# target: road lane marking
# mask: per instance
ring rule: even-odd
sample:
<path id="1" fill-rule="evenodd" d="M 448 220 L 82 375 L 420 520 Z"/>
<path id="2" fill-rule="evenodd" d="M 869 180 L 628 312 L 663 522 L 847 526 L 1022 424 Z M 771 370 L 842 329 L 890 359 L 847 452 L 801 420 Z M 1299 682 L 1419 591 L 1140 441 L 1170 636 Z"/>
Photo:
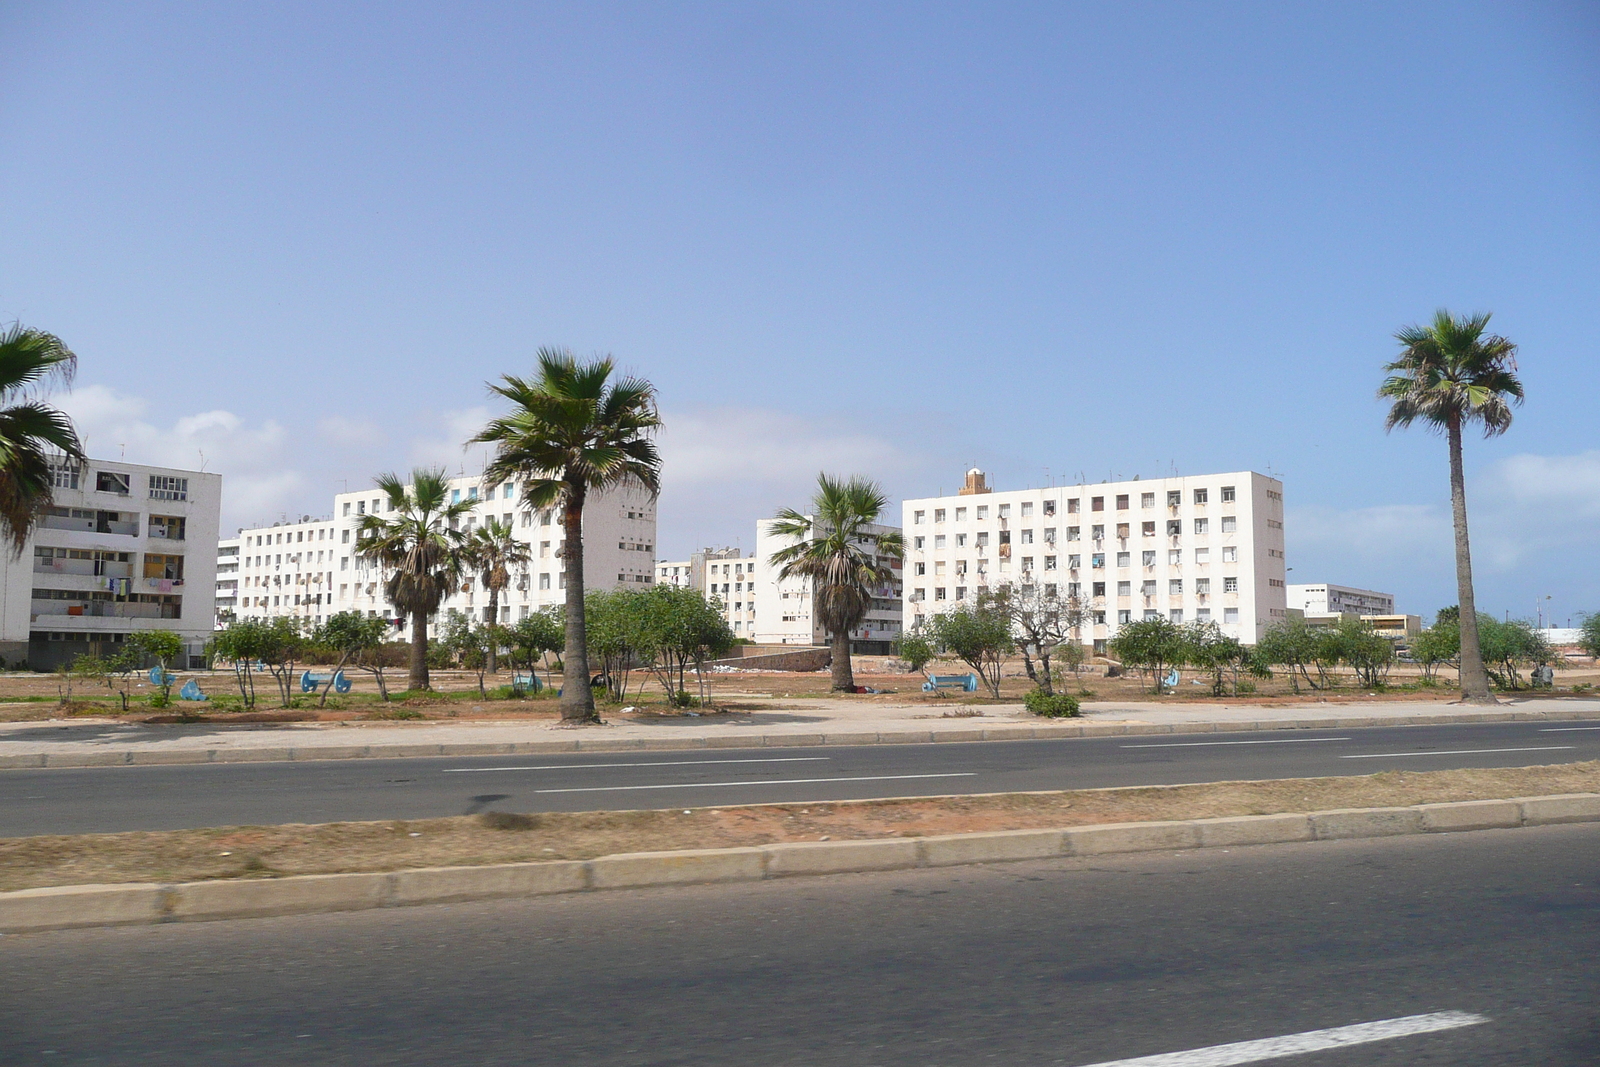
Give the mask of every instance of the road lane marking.
<path id="1" fill-rule="evenodd" d="M 1541 728 L 1538 732 L 1569 732 L 1592 731 L 1600 730 L 1600 726 L 1591 726 L 1587 727 L 1555 728 Z"/>
<path id="2" fill-rule="evenodd" d="M 1478 1025 L 1489 1021 L 1486 1016 L 1456 1011 L 1445 1011 L 1306 1032 L 1298 1034 L 1212 1046 L 1188 1051 L 1101 1062 L 1085 1067 L 1226 1067 L 1344 1047 Z"/>
<path id="3" fill-rule="evenodd" d="M 564 788 L 541 789 L 532 791 L 538 794 L 599 792 L 668 789 L 711 788 L 725 787 L 806 784 L 846 782 L 883 781 L 975 776 L 978 772 L 949 772 L 945 773 L 805 779 L 787 779 L 698 783 L 677 783 L 646 785 Z"/>
<path id="4" fill-rule="evenodd" d="M 1299 743 L 1336 742 L 1352 740 L 1346 737 L 1333 737 L 1331 738 L 1301 738 L 1258 740 L 1202 742 L 1168 743 L 1123 745 L 1118 747 L 1126 749 L 1140 749 L 1178 747 L 1198 747 L 1232 745 L 1255 745 Z"/>
<path id="5" fill-rule="evenodd" d="M 632 762 L 535 766 L 523 766 L 480 768 L 459 768 L 443 769 L 442 773 L 486 773 L 496 771 L 543 771 L 575 769 L 674 766 L 720 764 L 767 763 L 822 761 L 831 760 L 831 757 L 789 757 L 785 758 L 767 758 L 716 760 Z"/>
<path id="6" fill-rule="evenodd" d="M 1432 756 L 1526 752 L 1570 750 L 1576 747 L 1571 745 L 1505 748 L 1471 750 L 1396 752 L 1370 754 L 1342 755 L 1337 758 L 1345 759 L 1378 758 L 1401 758 L 1409 756 Z"/>

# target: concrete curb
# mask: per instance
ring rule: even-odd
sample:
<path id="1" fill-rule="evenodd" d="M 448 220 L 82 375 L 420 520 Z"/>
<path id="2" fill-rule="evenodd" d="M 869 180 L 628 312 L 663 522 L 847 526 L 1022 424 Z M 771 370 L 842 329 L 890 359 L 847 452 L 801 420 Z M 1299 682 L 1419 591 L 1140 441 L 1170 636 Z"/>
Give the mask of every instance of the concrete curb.
<path id="1" fill-rule="evenodd" d="M 1426 714 L 1397 719 L 1377 717 L 1317 720 L 1255 720 L 1158 724 L 1132 723 L 1055 723 L 1012 725 L 946 731 L 922 730 L 646 738 L 585 737 L 558 741 L 252 747 L 139 751 L 134 749 L 0 755 L 0 770 L 336 760 L 701 750 L 714 749 L 961 743 L 1200 733 L 1239 733 L 1286 730 L 1320 730 L 1506 722 L 1600 720 L 1600 710 L 1569 711 L 1515 711 L 1463 714 Z"/>
<path id="2" fill-rule="evenodd" d="M 0 931 L 11 933 L 87 927 L 276 916 L 573 893 L 593 890 L 723 882 L 752 882 L 787 877 L 1129 853 L 1526 827 L 1576 822 L 1600 822 L 1600 794 L 1575 794 L 1396 807 L 992 832 L 903 839 L 790 843 L 752 847 L 621 854 L 588 860 L 166 884 L 81 885 L 0 893 Z"/>

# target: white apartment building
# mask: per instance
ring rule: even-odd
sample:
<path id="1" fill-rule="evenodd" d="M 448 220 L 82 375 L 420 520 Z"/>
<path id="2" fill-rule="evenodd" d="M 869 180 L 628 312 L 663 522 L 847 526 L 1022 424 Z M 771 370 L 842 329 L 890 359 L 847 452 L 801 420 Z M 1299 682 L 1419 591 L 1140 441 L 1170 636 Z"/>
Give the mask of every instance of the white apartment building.
<path id="1" fill-rule="evenodd" d="M 1303 612 L 1307 616 L 1350 614 L 1361 616 L 1393 616 L 1395 599 L 1392 594 L 1325 583 L 1315 584 L 1297 584 L 1287 585 L 1287 607 Z"/>
<path id="2" fill-rule="evenodd" d="M 657 561 L 655 579 L 657 583 L 689 587 L 720 604 L 723 617 L 736 637 L 757 641 L 757 619 L 755 593 L 757 582 L 758 561 L 754 556 L 744 557 L 738 548 L 707 549 L 692 554 L 688 561 Z"/>
<path id="3" fill-rule="evenodd" d="M 221 475 L 93 458 L 83 465 L 60 462 L 55 467 L 54 502 L 38 523 L 19 557 L 6 556 L 0 599 L 0 654 L 9 666 L 25 662 L 35 670 L 48 670 L 87 651 L 109 656 L 133 631 L 172 630 L 184 638 L 187 655 L 183 667 L 204 665 L 204 648 L 212 633 L 211 593 L 215 579 L 213 549 L 219 528 Z M 199 602 L 190 593 L 201 590 Z"/>
<path id="4" fill-rule="evenodd" d="M 973 469 L 958 494 L 903 502 L 906 535 L 905 616 L 915 628 L 931 616 L 972 598 L 984 586 L 1040 584 L 1064 597 L 1080 597 L 1093 614 L 1084 641 L 1100 652 L 1121 624 L 1162 615 L 1175 622 L 1210 621 L 1246 644 L 1254 644 L 1267 626 L 1286 617 L 1282 482 L 1250 471 L 996 492 L 987 486 L 983 472 Z"/>
<path id="5" fill-rule="evenodd" d="M 225 574 L 217 592 L 219 613 L 228 604 L 237 617 L 299 616 L 314 625 L 335 613 L 351 609 L 394 620 L 397 640 L 407 635 L 409 620 L 400 618 L 384 596 L 384 574 L 354 554 L 355 529 L 362 516 L 388 513 L 388 499 L 377 489 L 336 493 L 331 517 L 250 529 L 218 544 L 219 560 L 237 556 L 238 571 Z M 532 560 L 500 594 L 499 620 L 507 625 L 543 608 L 565 602 L 565 583 L 559 553 L 565 543 L 559 516 L 548 509 L 535 512 L 521 508 L 519 483 L 488 484 L 481 476 L 461 476 L 447 482 L 452 501 L 476 501 L 460 528 L 469 531 L 492 518 L 511 524 L 516 537 L 530 545 Z M 656 504 L 643 490 L 621 489 L 589 497 L 584 511 L 584 567 L 587 587 L 595 589 L 642 586 L 654 582 Z M 487 622 L 488 594 L 472 574 L 442 603 L 440 611 L 458 610 Z"/>
<path id="6" fill-rule="evenodd" d="M 762 569 L 755 583 L 756 642 L 764 644 L 827 645 L 828 635 L 813 611 L 812 580 L 800 577 L 777 580 L 778 569 L 770 561 L 773 553 L 794 543 L 771 529 L 777 519 L 758 520 L 756 557 Z M 851 651 L 860 654 L 889 654 L 901 632 L 903 619 L 901 561 L 880 555 L 877 560 L 893 569 L 894 579 L 873 590 L 873 604 L 862 624 L 850 633 Z M 896 526 L 873 525 L 863 528 L 872 535 L 902 532 Z M 725 588 L 728 576 L 725 572 L 720 576 Z M 747 569 L 746 591 L 750 588 Z"/>

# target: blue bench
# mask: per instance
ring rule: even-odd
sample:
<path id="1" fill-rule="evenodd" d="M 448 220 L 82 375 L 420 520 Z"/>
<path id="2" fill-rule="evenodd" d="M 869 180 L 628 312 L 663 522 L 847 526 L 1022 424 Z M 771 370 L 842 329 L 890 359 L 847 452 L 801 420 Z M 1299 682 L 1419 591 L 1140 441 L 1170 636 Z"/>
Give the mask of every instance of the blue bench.
<path id="1" fill-rule="evenodd" d="M 924 692 L 933 692 L 959 689 L 965 692 L 976 692 L 978 688 L 977 677 L 971 673 L 963 675 L 930 675 L 922 687 Z"/>
<path id="2" fill-rule="evenodd" d="M 300 684 L 302 693 L 311 693 L 315 691 L 321 686 L 331 681 L 335 692 L 342 694 L 347 693 L 351 690 L 352 684 L 341 669 L 329 674 L 315 674 L 308 670 L 301 675 Z"/>
<path id="3" fill-rule="evenodd" d="M 531 692 L 537 693 L 543 688 L 543 684 L 535 672 L 521 673 L 513 672 L 511 685 L 514 692 L 521 694 Z"/>

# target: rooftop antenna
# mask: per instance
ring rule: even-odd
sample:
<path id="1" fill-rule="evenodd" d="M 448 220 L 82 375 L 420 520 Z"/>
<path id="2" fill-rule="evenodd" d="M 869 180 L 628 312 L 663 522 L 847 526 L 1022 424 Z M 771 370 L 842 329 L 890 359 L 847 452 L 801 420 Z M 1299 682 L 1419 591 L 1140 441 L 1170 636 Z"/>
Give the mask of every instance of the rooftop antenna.
<path id="1" fill-rule="evenodd" d="M 204 474 L 206 460 L 204 454 L 203 449 L 196 449 L 200 457 L 200 472 Z"/>
<path id="2" fill-rule="evenodd" d="M 120 458 L 125 459 L 125 443 L 119 443 L 119 454 Z"/>

